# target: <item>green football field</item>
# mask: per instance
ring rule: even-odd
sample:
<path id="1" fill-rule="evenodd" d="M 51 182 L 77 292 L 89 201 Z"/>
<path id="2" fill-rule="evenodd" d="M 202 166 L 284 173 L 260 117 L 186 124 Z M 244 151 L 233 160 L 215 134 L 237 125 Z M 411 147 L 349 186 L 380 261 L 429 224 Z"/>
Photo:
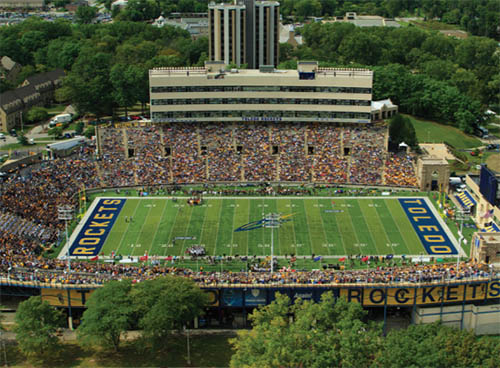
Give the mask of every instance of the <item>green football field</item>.
<path id="1" fill-rule="evenodd" d="M 112 252 L 125 256 L 141 256 L 145 254 L 152 256 L 183 256 L 188 248 L 194 246 L 204 246 L 208 255 L 271 255 L 271 238 L 274 237 L 274 255 L 294 254 L 298 256 L 315 254 L 324 256 L 405 254 L 410 255 L 428 254 L 410 219 L 397 198 L 391 197 L 350 198 L 304 197 L 297 198 L 283 197 L 275 198 L 233 197 L 205 198 L 202 205 L 194 206 L 188 205 L 185 198 L 132 198 L 121 198 L 123 204 L 97 252 L 108 256 Z M 273 229 L 264 225 L 269 222 L 261 221 L 270 213 L 279 214 L 279 226 Z M 97 198 L 74 233 L 83 232 L 82 224 L 89 221 L 89 213 L 97 213 L 96 202 L 103 199 Z M 446 233 L 451 234 L 440 218 L 429 200 L 421 198 L 434 215 L 433 221 L 439 221 Z M 71 241 L 75 244 L 75 234 Z"/>

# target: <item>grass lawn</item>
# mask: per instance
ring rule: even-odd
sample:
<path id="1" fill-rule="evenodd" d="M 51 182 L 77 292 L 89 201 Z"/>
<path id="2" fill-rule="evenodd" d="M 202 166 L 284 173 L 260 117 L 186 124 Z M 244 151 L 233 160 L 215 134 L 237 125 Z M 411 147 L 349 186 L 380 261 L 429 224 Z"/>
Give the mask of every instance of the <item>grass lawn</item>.
<path id="1" fill-rule="evenodd" d="M 417 136 L 418 141 L 421 143 L 441 143 L 446 142 L 458 149 L 466 149 L 481 146 L 484 144 L 478 139 L 468 135 L 456 128 L 451 126 L 429 121 L 421 120 L 408 115 L 404 115 L 410 118 L 414 126 Z"/>
<path id="2" fill-rule="evenodd" d="M 45 143 L 36 143 L 36 140 L 34 145 L 23 145 L 19 143 L 15 143 L 4 145 L 0 147 L 0 151 L 18 150 L 21 149 L 28 149 L 31 147 L 43 146 L 47 144 Z"/>
<path id="3" fill-rule="evenodd" d="M 110 352 L 90 351 L 82 348 L 75 342 L 67 342 L 62 345 L 60 356 L 45 364 L 29 362 L 18 349 L 16 345 L 7 345 L 7 360 L 10 366 L 21 367 L 36 367 L 40 366 L 55 367 L 181 367 L 187 367 L 187 353 L 186 338 L 182 336 L 170 336 L 166 342 L 165 348 L 160 351 L 148 351 L 141 340 L 123 342 L 122 347 L 118 353 Z M 221 335 L 192 335 L 190 338 L 191 366 L 202 367 L 228 367 L 232 352 L 228 340 L 235 336 Z"/>
<path id="4" fill-rule="evenodd" d="M 67 105 L 55 105 L 48 108 L 47 109 L 48 114 L 51 115 L 56 115 L 61 113 L 65 110 L 66 106 Z"/>
<path id="5" fill-rule="evenodd" d="M 429 20 L 425 21 L 421 20 L 412 20 L 411 23 L 421 28 L 431 30 L 460 30 L 460 27 L 457 25 L 449 24 L 441 22 L 434 20 Z"/>
<path id="6" fill-rule="evenodd" d="M 189 206 L 183 198 L 175 200 L 158 197 L 127 198 L 122 209 L 115 213 L 116 222 L 110 225 L 109 235 L 103 239 L 102 253 L 107 256 L 113 251 L 118 255 L 139 257 L 146 253 L 152 256 L 183 256 L 189 247 L 200 246 L 205 247 L 207 255 L 248 256 L 266 257 L 270 255 L 273 243 L 275 255 L 295 254 L 299 258 L 311 258 L 312 254 L 323 256 L 325 264 L 345 255 L 380 255 L 393 254 L 418 255 L 427 253 L 420 237 L 400 202 L 397 198 L 376 197 L 369 198 L 343 197 L 221 197 L 207 197 L 201 206 Z M 434 215 L 432 202 L 426 202 L 431 212 L 426 211 L 430 220 L 449 234 L 450 245 L 456 242 L 444 223 Z M 262 219 L 269 213 L 280 213 L 279 226 L 272 231 Z M 93 213 L 100 208 L 100 199 L 95 199 L 96 208 L 89 210 L 81 225 L 91 224 Z M 85 227 L 80 227 L 73 236 L 81 236 L 72 240 L 73 250 L 79 247 L 80 238 L 84 238 Z M 422 197 L 411 200 L 426 200 Z M 447 255 L 444 250 L 439 255 Z"/>

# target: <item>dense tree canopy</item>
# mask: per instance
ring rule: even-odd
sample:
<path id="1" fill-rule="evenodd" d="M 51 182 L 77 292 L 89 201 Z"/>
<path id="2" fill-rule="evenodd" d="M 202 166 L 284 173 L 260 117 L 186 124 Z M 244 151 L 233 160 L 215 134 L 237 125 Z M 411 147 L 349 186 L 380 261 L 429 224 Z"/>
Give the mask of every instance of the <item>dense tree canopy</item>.
<path id="1" fill-rule="evenodd" d="M 29 299 L 19 304 L 15 319 L 16 325 L 14 329 L 16 333 L 16 338 L 20 349 L 27 357 L 45 359 L 52 357 L 57 352 L 59 345 L 59 341 L 55 331 L 62 326 L 63 320 L 62 312 L 50 306 L 47 302 L 42 302 L 40 295 Z"/>
<path id="2" fill-rule="evenodd" d="M 335 300 L 331 293 L 325 293 L 320 303 L 300 300 L 291 306 L 289 297 L 278 294 L 275 301 L 269 305 L 255 310 L 250 317 L 253 326 L 251 330 L 240 331 L 237 338 L 231 340 L 235 353 L 231 360 L 231 367 L 398 367 L 432 368 L 445 367 L 494 367 L 500 352 L 500 340 L 483 336 L 480 340 L 471 333 L 444 326 L 438 323 L 427 325 L 414 325 L 406 329 L 390 331 L 384 339 L 380 325 L 364 322 L 366 313 L 358 303 L 349 303 L 342 299 Z"/>
<path id="3" fill-rule="evenodd" d="M 482 120 L 482 111 L 486 106 L 499 104 L 500 60 L 496 51 L 497 47 L 494 40 L 481 37 L 470 37 L 465 40 L 454 39 L 435 32 L 430 32 L 414 27 L 408 27 L 397 29 L 380 27 L 362 28 L 346 23 L 312 23 L 304 27 L 302 31 L 305 43 L 295 50 L 285 49 L 285 56 L 300 60 L 319 60 L 323 66 L 340 66 L 367 67 L 374 70 L 374 82 L 373 93 L 374 99 L 390 98 L 400 105 L 400 111 L 453 124 L 467 132 L 471 132 L 476 124 Z M 290 68 L 289 61 L 282 60 L 281 68 Z"/>
<path id="4" fill-rule="evenodd" d="M 83 315 L 81 324 L 78 329 L 78 339 L 86 345 L 102 345 L 112 347 L 116 352 L 119 348 L 121 337 L 132 325 L 132 317 L 133 308 L 130 297 L 131 281 L 112 281 L 107 283 L 101 288 L 97 289 L 91 296 L 86 304 L 87 308 Z"/>
<path id="5" fill-rule="evenodd" d="M 278 294 L 275 301 L 269 305 L 254 311 L 250 317 L 253 327 L 251 331 L 240 331 L 237 338 L 231 341 L 236 351 L 231 360 L 231 367 L 352 367 L 369 366 L 370 362 L 382 345 L 382 336 L 380 326 L 364 323 L 363 319 L 366 313 L 358 303 L 348 303 L 342 298 L 336 302 L 331 292 L 323 294 L 321 303 L 316 303 L 309 301 L 299 301 L 291 306 L 289 297 Z"/>
<path id="6" fill-rule="evenodd" d="M 140 283 L 133 288 L 131 295 L 138 321 L 139 326 L 143 331 L 145 337 L 153 340 L 153 342 L 160 342 L 164 343 L 167 336 L 173 330 L 180 330 L 186 324 L 194 320 L 194 318 L 200 316 L 204 308 L 208 301 L 207 296 L 192 280 L 180 277 L 164 277 Z"/>

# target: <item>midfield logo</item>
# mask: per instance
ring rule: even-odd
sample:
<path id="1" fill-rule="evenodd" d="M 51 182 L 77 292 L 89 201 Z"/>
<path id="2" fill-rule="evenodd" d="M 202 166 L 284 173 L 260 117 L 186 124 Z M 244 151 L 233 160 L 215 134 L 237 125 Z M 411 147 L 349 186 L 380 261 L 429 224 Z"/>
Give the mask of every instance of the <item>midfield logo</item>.
<path id="1" fill-rule="evenodd" d="M 241 226 L 234 230 L 235 232 L 248 231 L 257 229 L 265 227 L 272 221 L 276 221 L 267 218 L 263 218 L 263 219 L 251 222 Z M 295 214 L 290 214 L 278 217 L 278 221 L 279 225 L 291 221 L 291 217 Z"/>

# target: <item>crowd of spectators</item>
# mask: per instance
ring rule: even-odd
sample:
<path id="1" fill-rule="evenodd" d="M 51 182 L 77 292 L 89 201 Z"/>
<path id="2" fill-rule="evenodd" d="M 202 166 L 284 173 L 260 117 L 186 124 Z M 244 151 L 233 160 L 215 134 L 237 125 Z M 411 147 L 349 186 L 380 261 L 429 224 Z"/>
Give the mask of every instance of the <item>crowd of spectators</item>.
<path id="1" fill-rule="evenodd" d="M 228 124 L 179 124 L 158 127 L 115 128 L 101 129 L 102 160 L 97 162 L 108 186 L 124 185 L 161 184 L 170 182 L 187 183 L 213 181 L 235 182 L 246 181 L 252 182 L 257 181 L 324 182 L 344 184 L 416 186 L 415 170 L 411 157 L 407 156 L 403 158 L 387 153 L 387 129 L 380 127 L 351 128 L 312 123 L 283 124 L 278 126 L 265 123 L 256 123 L 244 125 Z"/>
<path id="2" fill-rule="evenodd" d="M 91 145 L 83 146 L 74 155 L 29 166 L 10 176 L 0 185 L 0 271 L 4 273 L 9 269 L 18 267 L 54 271 L 59 281 L 70 275 L 61 274 L 66 262 L 41 258 L 41 251 L 61 239 L 64 224 L 58 218 L 58 205 L 77 206 L 79 199 L 78 193 L 85 188 L 136 186 L 148 186 L 173 185 L 184 183 L 220 181 L 256 181 L 262 183 L 274 181 L 307 181 L 342 184 L 350 183 L 376 185 L 385 183 L 400 186 L 416 186 L 412 157 L 386 153 L 387 129 L 377 127 L 354 128 L 302 123 L 273 126 L 267 123 L 238 124 L 171 124 L 160 126 L 110 127 L 99 129 L 99 149 Z M 110 277 L 134 277 L 180 272 L 186 276 L 211 281 L 216 273 L 202 274 L 160 266 L 144 267 L 77 262 L 73 267 L 75 274 L 86 274 L 81 280 L 98 280 Z M 254 282 L 258 276 L 258 281 L 297 282 L 351 280 L 354 274 L 325 271 L 324 274 L 295 272 L 270 275 L 250 276 L 246 273 L 222 275 L 220 281 Z M 231 195 L 261 194 L 296 195 L 314 194 L 315 188 L 262 185 L 252 189 L 234 188 L 218 189 L 216 194 Z M 382 271 L 377 271 L 371 276 L 379 281 Z"/>
<path id="3" fill-rule="evenodd" d="M 157 264 L 135 266 L 130 264 L 92 263 L 80 262 L 72 264 L 72 271 L 68 272 L 65 268 L 65 262 L 58 260 L 36 260 L 12 265 L 7 275 L 10 281 L 39 282 L 51 284 L 69 284 L 73 285 L 92 284 L 101 284 L 110 280 L 117 280 L 130 279 L 135 283 L 168 275 L 185 277 L 193 280 L 201 286 L 231 285 L 244 284 L 252 285 L 267 284 L 293 284 L 310 285 L 375 283 L 380 284 L 414 283 L 426 283 L 456 281 L 460 281 L 498 277 L 487 265 L 462 262 L 457 269 L 457 263 L 411 265 L 407 266 L 392 266 L 382 265 L 368 269 L 332 270 L 313 270 L 309 271 L 297 270 L 291 267 L 284 267 L 272 273 L 268 271 L 260 272 L 227 272 L 207 271 L 176 267 L 166 262 L 164 266 Z M 6 262 L 2 261 L 0 268 L 5 275 Z"/>

